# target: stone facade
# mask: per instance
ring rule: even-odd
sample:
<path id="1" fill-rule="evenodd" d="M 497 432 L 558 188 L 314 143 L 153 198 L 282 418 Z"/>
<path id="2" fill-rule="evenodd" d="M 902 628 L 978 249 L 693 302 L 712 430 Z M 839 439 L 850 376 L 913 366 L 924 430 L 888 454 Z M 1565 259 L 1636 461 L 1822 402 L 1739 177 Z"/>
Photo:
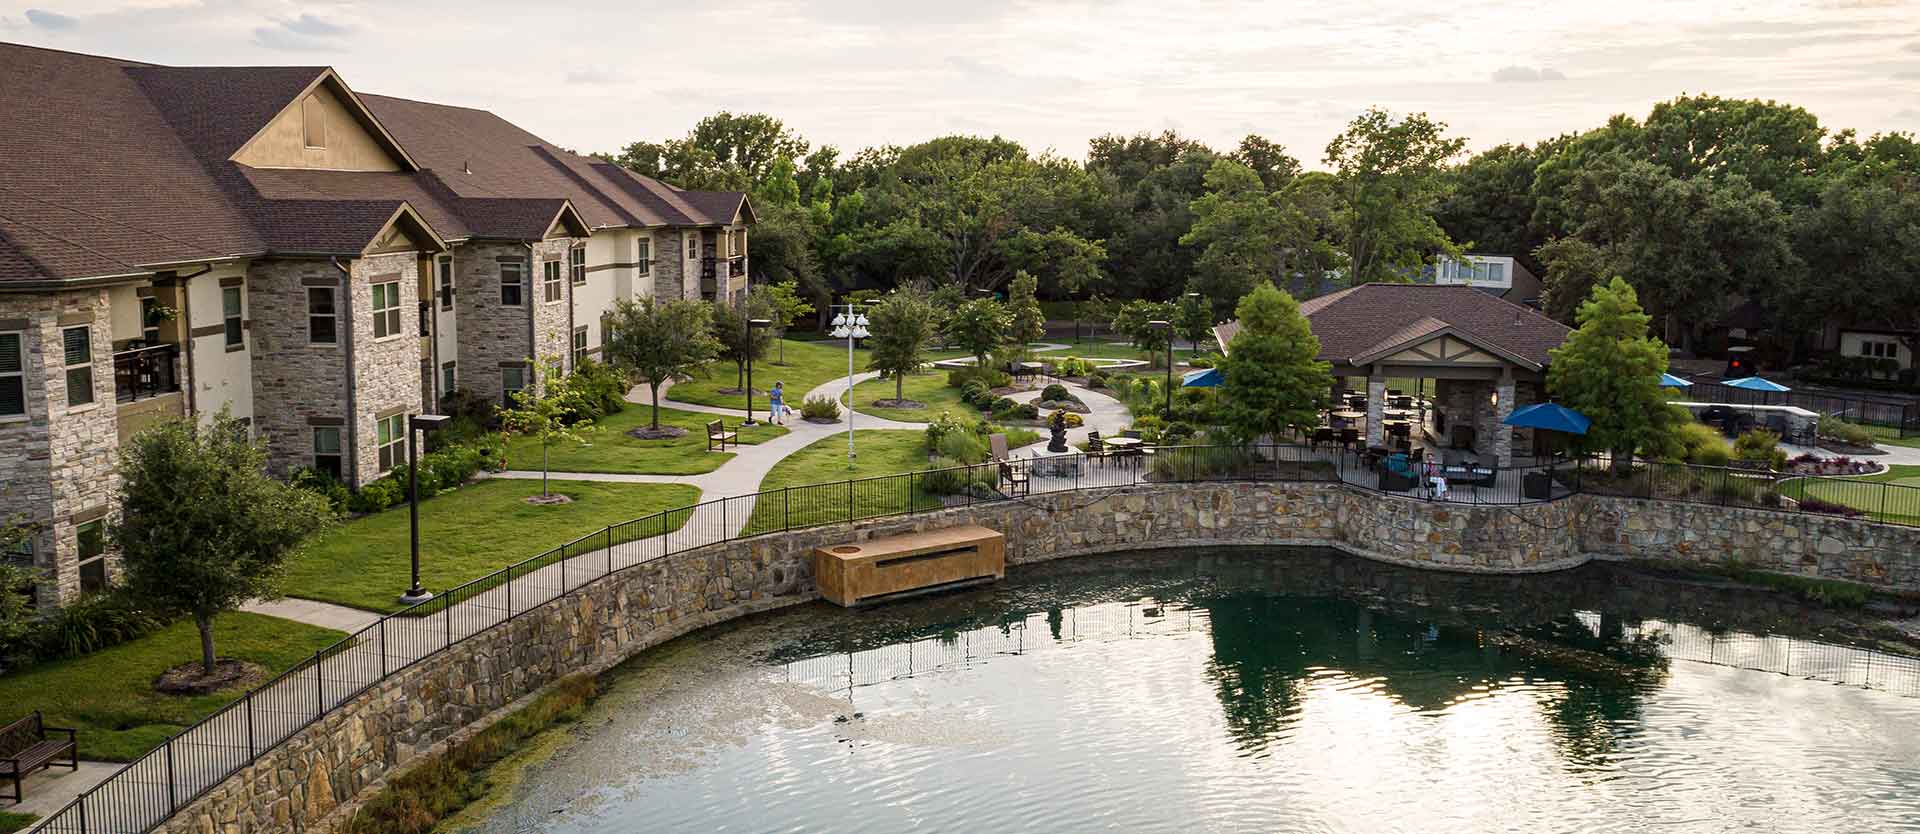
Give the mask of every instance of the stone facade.
<path id="1" fill-rule="evenodd" d="M 1920 531 L 1835 518 L 1588 496 L 1542 505 L 1470 508 L 1387 497 L 1333 483 L 1140 485 L 1098 493 L 1059 493 L 845 525 L 830 525 L 711 545 L 656 559 L 596 580 L 404 669 L 337 708 L 207 792 L 158 830 L 170 833 L 331 831 L 344 820 L 353 800 L 419 755 L 503 714 L 504 709 L 568 673 L 603 671 L 641 651 L 706 625 L 817 598 L 808 554 L 817 547 L 962 524 L 978 524 L 1007 533 L 1007 561 L 1016 565 L 1085 555 L 1175 545 L 1324 546 L 1379 560 L 1422 567 L 1507 574 L 1568 568 L 1590 559 L 1583 547 L 1611 557 L 1648 556 L 1717 561 L 1738 558 L 1770 569 L 1868 582 L 1887 589 L 1920 590 Z M 597 566 L 595 553 L 575 557 Z"/>
<path id="2" fill-rule="evenodd" d="M 21 521 L 37 528 L 31 539 L 34 565 L 43 572 L 37 600 L 45 608 L 76 597 L 80 591 L 78 524 L 104 517 L 117 484 L 116 459 L 119 445 L 112 337 L 107 290 L 85 290 L 46 295 L 0 295 L 0 329 L 21 331 L 28 416 L 0 421 L 0 522 Z M 92 402 L 70 407 L 62 329 L 81 325 L 90 326 Z M 109 575 L 117 571 L 117 561 L 108 558 Z"/>
<path id="3" fill-rule="evenodd" d="M 457 288 L 455 317 L 460 334 L 457 359 L 460 386 L 493 402 L 503 402 L 501 366 L 510 364 L 523 365 L 533 356 L 529 306 L 536 303 L 539 290 L 537 271 L 525 244 L 506 242 L 472 242 L 456 246 L 453 252 Z M 501 304 L 502 263 L 518 263 L 523 270 L 522 303 L 516 307 Z"/>
<path id="4" fill-rule="evenodd" d="M 575 319 L 573 287 L 568 271 L 569 251 L 577 240 L 569 238 L 555 238 L 534 244 L 532 253 L 536 283 L 541 285 L 530 307 L 533 317 L 534 358 L 536 371 L 535 384 L 549 361 L 558 361 L 563 372 L 571 370 L 571 340 Z M 543 281 L 547 263 L 558 263 L 561 277 L 559 301 L 545 301 Z"/>
<path id="5" fill-rule="evenodd" d="M 348 322 L 368 316 L 366 289 L 349 294 L 348 276 L 328 260 L 270 260 L 253 262 L 247 274 L 253 355 L 251 369 L 255 400 L 262 405 L 253 417 L 256 434 L 266 440 L 274 472 L 283 476 L 300 467 L 313 465 L 313 425 L 340 425 L 343 451 L 373 442 L 370 436 L 349 437 L 349 370 L 353 347 L 373 340 L 364 327 L 349 331 Z M 335 299 L 335 344 L 315 344 L 310 341 L 308 293 L 310 287 L 331 288 Z M 351 467 L 343 465 L 343 477 L 353 478 Z M 410 307 L 402 317 L 415 315 Z"/>
<path id="6" fill-rule="evenodd" d="M 418 413 L 422 402 L 420 364 L 422 359 L 418 309 L 418 257 L 412 251 L 369 256 L 354 260 L 350 266 L 348 322 L 343 324 L 352 341 L 353 405 L 349 480 L 357 485 L 373 481 L 385 472 L 380 466 L 376 420 L 384 415 Z M 400 325 L 397 333 L 376 339 L 371 302 L 372 284 L 397 280 L 400 298 Z"/>

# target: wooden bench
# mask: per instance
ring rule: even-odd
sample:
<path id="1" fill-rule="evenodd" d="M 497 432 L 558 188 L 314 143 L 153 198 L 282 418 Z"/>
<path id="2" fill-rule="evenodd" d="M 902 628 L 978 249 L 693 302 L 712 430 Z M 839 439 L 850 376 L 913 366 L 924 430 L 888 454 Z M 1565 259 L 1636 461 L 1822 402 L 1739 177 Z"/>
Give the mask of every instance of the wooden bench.
<path id="1" fill-rule="evenodd" d="M 737 447 L 739 445 L 737 432 L 726 431 L 721 420 L 715 420 L 705 424 L 709 452 L 719 450 L 724 451 L 729 443 Z"/>
<path id="2" fill-rule="evenodd" d="M 973 585 L 1005 577 L 1005 542 L 1003 534 L 977 525 L 963 526 L 905 534 L 816 549 L 814 553 L 814 573 L 823 598 L 848 607 L 884 600 Z"/>
<path id="3" fill-rule="evenodd" d="M 77 772 L 77 742 L 75 729 L 44 726 L 40 711 L 35 712 L 0 729 L 0 780 L 10 780 L 13 790 L 11 800 L 17 804 L 23 800 L 23 780 L 29 774 L 56 764 L 62 764 Z M 64 734 L 64 738 L 49 738 L 49 733 Z M 59 760 L 64 753 L 64 762 Z"/>

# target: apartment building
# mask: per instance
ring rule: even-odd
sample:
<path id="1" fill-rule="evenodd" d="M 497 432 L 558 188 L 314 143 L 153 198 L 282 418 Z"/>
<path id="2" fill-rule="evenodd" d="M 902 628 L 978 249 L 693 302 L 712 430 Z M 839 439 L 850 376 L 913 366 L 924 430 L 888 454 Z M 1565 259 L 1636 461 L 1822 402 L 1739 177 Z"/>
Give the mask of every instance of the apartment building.
<path id="1" fill-rule="evenodd" d="M 1465 254 L 1460 258 L 1442 257 L 1422 275 L 1437 284 L 1470 286 L 1515 302 L 1537 306 L 1542 288 L 1541 280 L 1511 255 Z"/>
<path id="2" fill-rule="evenodd" d="M 566 151 L 486 111 L 357 93 L 326 67 L 170 67 L 0 43 L 0 293 L 0 521 L 23 520 L 36 530 L 18 558 L 40 568 L 39 601 L 52 606 L 108 583 L 116 567 L 105 545 L 119 444 L 157 418 L 229 411 L 267 441 L 276 471 L 315 466 L 357 486 L 403 462 L 406 416 L 434 410 L 443 397 L 461 387 L 494 399 L 537 382 L 538 362 L 552 356 L 566 369 L 600 349 L 602 320 L 618 298 L 739 298 L 747 291 L 746 231 L 755 219 L 744 194 L 685 191 Z"/>

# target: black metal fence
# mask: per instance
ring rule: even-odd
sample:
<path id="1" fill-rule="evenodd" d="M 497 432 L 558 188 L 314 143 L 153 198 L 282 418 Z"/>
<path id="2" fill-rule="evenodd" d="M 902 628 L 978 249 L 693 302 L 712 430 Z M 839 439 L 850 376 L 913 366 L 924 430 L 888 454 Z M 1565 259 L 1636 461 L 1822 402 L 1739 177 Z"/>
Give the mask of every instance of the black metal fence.
<path id="1" fill-rule="evenodd" d="M 145 834 L 216 784 L 314 721 L 396 672 L 595 580 L 687 550 L 767 533 L 932 511 L 950 506 L 1019 500 L 1034 493 L 1105 489 L 1148 483 L 1249 482 L 1324 482 L 1453 504 L 1513 505 L 1554 501 L 1584 492 L 1799 512 L 1842 512 L 1892 524 L 1920 525 L 1920 487 L 1681 465 L 1639 464 L 1617 471 L 1604 463 L 1572 461 L 1484 470 L 1415 467 L 1400 473 L 1391 465 L 1339 449 L 1289 445 L 1163 447 L 1023 462 L 1016 474 L 996 463 L 792 487 L 712 500 L 616 524 L 440 594 L 435 598 L 387 616 L 295 666 L 163 743 L 38 823 L 34 831 Z M 1444 493 L 1429 479 L 1432 474 L 1448 481 Z"/>
<path id="2" fill-rule="evenodd" d="M 1920 436 L 1920 402 L 1890 399 L 1873 399 L 1830 395 L 1807 391 L 1763 392 L 1737 388 L 1714 382 L 1696 381 L 1684 392 L 1687 400 L 1740 405 L 1782 405 L 1798 407 L 1826 415 L 1834 415 L 1853 423 L 1897 429 L 1901 437 Z"/>

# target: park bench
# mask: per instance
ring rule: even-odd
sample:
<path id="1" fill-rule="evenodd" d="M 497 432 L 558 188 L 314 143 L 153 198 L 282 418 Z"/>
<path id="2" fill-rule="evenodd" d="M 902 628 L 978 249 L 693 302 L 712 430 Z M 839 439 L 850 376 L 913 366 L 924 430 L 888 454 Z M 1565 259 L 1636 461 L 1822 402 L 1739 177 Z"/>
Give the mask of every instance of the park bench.
<path id="1" fill-rule="evenodd" d="M 0 729 L 0 780 L 11 780 L 13 791 L 11 799 L 17 804 L 23 800 L 23 781 L 26 775 L 58 763 L 77 771 L 77 747 L 76 730 L 44 726 L 40 711 L 35 712 Z M 49 733 L 63 734 L 65 738 L 49 738 Z M 64 755 L 65 761 L 58 761 Z"/>
<path id="2" fill-rule="evenodd" d="M 705 425 L 709 451 L 720 450 L 724 451 L 729 443 L 738 446 L 738 436 L 736 432 L 730 432 L 725 429 L 722 421 L 717 420 L 709 422 Z"/>

